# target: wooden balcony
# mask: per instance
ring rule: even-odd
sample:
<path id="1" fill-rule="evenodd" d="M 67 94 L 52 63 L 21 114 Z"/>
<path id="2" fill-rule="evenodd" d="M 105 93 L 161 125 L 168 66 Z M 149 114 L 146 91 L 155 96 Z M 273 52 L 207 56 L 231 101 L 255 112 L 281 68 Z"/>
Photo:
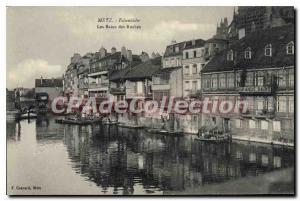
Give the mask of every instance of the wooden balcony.
<path id="1" fill-rule="evenodd" d="M 241 96 L 242 95 L 247 95 L 251 96 L 252 94 L 252 96 L 259 95 L 272 95 L 273 91 L 271 86 L 252 86 L 248 87 L 241 87 L 237 88 L 237 89 Z"/>

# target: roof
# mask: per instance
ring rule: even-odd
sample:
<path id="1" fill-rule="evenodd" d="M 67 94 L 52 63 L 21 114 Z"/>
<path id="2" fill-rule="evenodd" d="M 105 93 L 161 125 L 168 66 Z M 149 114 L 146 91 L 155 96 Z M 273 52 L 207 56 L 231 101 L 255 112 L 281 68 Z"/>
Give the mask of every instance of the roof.
<path id="1" fill-rule="evenodd" d="M 176 56 L 177 55 L 182 55 L 182 52 L 184 48 L 185 42 L 186 41 L 170 45 L 167 46 L 164 54 L 164 57 Z M 175 51 L 175 47 L 179 47 L 179 51 L 177 52 Z"/>
<path id="2" fill-rule="evenodd" d="M 179 67 L 174 67 L 162 68 L 158 70 L 155 74 L 155 75 L 167 73 L 171 73 L 171 72 L 179 69 L 183 67 L 181 66 L 177 66 Z"/>
<path id="3" fill-rule="evenodd" d="M 215 43 L 219 42 L 222 42 L 226 43 L 229 41 L 226 39 L 214 37 L 212 38 L 211 38 L 207 40 L 206 39 L 206 43 L 210 43 L 217 42 Z"/>
<path id="4" fill-rule="evenodd" d="M 51 79 L 35 79 L 35 87 L 63 87 L 63 79 L 59 78 L 55 78 Z"/>
<path id="5" fill-rule="evenodd" d="M 130 69 L 129 67 L 124 69 L 112 71 L 110 75 L 109 76 L 109 80 L 113 81 L 121 79 L 123 79 L 125 75 L 129 70 Z"/>
<path id="6" fill-rule="evenodd" d="M 196 39 L 195 41 L 194 39 L 194 44 L 193 44 L 193 40 L 187 41 L 186 41 L 185 45 L 184 50 L 189 49 L 197 48 L 199 47 L 203 47 L 205 43 L 205 41 L 201 39 Z"/>
<path id="7" fill-rule="evenodd" d="M 202 72 L 210 72 L 223 71 L 237 69 L 248 69 L 267 68 L 287 66 L 294 66 L 294 55 L 286 55 L 286 45 L 290 42 L 295 40 L 294 34 L 294 25 L 286 25 L 284 26 L 271 28 L 271 29 L 260 30 L 248 34 L 243 38 L 239 40 L 232 43 L 231 46 L 226 49 L 215 55 L 207 65 L 203 68 Z M 265 47 L 268 43 L 272 45 L 272 57 L 268 57 L 264 55 Z M 227 61 L 227 51 L 234 50 L 234 61 Z M 251 49 L 251 59 L 244 59 L 245 50 L 250 47 Z"/>
<path id="8" fill-rule="evenodd" d="M 125 75 L 124 78 L 127 79 L 136 79 L 147 78 L 151 78 L 153 74 L 160 70 L 161 68 L 161 57 L 156 57 L 158 58 L 151 59 L 148 61 L 135 66 L 128 71 Z"/>

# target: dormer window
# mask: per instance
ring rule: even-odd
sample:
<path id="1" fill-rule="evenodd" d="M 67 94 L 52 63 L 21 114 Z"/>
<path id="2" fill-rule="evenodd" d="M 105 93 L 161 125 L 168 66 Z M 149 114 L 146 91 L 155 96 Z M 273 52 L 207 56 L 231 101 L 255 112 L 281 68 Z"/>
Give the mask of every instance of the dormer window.
<path id="1" fill-rule="evenodd" d="M 233 50 L 229 50 L 231 51 L 228 51 L 227 56 L 227 60 L 229 61 L 233 61 Z"/>
<path id="2" fill-rule="evenodd" d="M 267 56 L 271 57 L 272 55 L 272 46 L 273 45 L 269 44 L 265 46 L 265 56 Z"/>
<path id="3" fill-rule="evenodd" d="M 249 46 L 245 51 L 245 59 L 251 59 L 252 55 L 251 49 Z"/>
<path id="4" fill-rule="evenodd" d="M 293 55 L 294 53 L 294 42 L 292 41 L 288 43 L 286 47 L 287 54 L 289 55 Z"/>

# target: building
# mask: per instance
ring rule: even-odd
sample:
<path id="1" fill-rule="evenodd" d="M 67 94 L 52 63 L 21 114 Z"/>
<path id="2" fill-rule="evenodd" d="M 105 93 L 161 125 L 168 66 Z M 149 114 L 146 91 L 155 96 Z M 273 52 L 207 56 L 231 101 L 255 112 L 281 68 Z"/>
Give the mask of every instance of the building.
<path id="1" fill-rule="evenodd" d="M 202 71 L 202 93 L 203 97 L 208 97 L 212 100 L 229 100 L 235 103 L 246 100 L 248 104 L 247 111 L 238 113 L 222 114 L 219 112 L 208 114 L 203 114 L 202 125 L 206 126 L 216 126 L 220 130 L 227 132 L 230 131 L 234 137 L 248 140 L 282 142 L 294 143 L 294 71 L 295 67 L 294 46 L 294 25 L 286 25 L 284 26 L 251 32 L 241 39 L 232 43 L 228 48 L 215 55 L 205 67 Z"/>
<path id="2" fill-rule="evenodd" d="M 185 42 L 176 43 L 174 40 L 172 44 L 167 46 L 164 55 L 162 59 L 162 69 L 160 70 L 152 76 L 152 81 L 153 99 L 157 100 L 161 100 L 163 96 L 171 97 L 170 96 L 178 97 L 182 98 L 183 94 L 182 85 L 182 66 L 183 50 L 185 46 Z"/>
<path id="3" fill-rule="evenodd" d="M 63 79 L 61 78 L 54 78 L 46 79 L 42 77 L 39 79 L 35 79 L 35 92 L 36 94 L 40 93 L 44 93 L 48 94 L 48 99 L 50 102 L 55 98 L 63 95 Z"/>
<path id="4" fill-rule="evenodd" d="M 77 96 L 79 95 L 78 78 L 78 69 L 81 64 L 81 55 L 77 53 L 75 53 L 70 59 L 71 61 L 67 68 L 67 69 L 64 75 L 63 82 L 63 87 L 64 95 L 68 97 L 73 96 Z"/>
<path id="5" fill-rule="evenodd" d="M 78 68 L 77 74 L 78 78 L 78 95 L 81 97 L 87 97 L 88 95 L 88 88 L 89 84 L 88 80 L 88 76 L 90 68 L 90 62 L 94 56 L 94 54 L 90 53 L 88 53 L 82 57 L 79 63 Z"/>
<path id="6" fill-rule="evenodd" d="M 205 41 L 201 39 L 199 39 L 195 40 L 187 41 L 184 48 L 183 53 L 182 66 L 183 64 L 183 97 L 185 98 L 189 98 L 195 96 L 200 92 L 201 86 L 201 75 L 200 73 L 202 69 L 206 63 L 207 62 L 204 56 L 205 52 Z"/>
<path id="7" fill-rule="evenodd" d="M 112 72 L 117 70 L 121 70 L 126 68 L 136 62 L 132 59 L 137 57 L 133 56 L 131 50 L 128 50 L 124 47 L 121 48 L 121 51 L 116 52 L 116 48 L 113 47 L 111 50 L 111 53 L 107 53 L 106 49 L 102 47 L 99 52 L 95 53 L 95 57 L 91 60 L 90 67 L 90 71 L 88 75 L 89 79 L 89 86 L 88 91 L 90 97 L 105 98 L 104 99 L 114 100 L 114 96 L 111 95 L 109 89 L 109 77 Z"/>
<path id="8" fill-rule="evenodd" d="M 294 23 L 295 12 L 293 7 L 286 7 L 282 6 L 278 7 L 274 6 L 270 7 L 262 6 L 239 6 L 237 12 L 238 13 L 234 12 L 233 17 L 233 21 L 229 27 L 231 33 L 231 37 L 238 37 L 240 38 L 256 30 L 260 30 L 267 29 L 279 26 L 282 26 L 290 23 Z"/>

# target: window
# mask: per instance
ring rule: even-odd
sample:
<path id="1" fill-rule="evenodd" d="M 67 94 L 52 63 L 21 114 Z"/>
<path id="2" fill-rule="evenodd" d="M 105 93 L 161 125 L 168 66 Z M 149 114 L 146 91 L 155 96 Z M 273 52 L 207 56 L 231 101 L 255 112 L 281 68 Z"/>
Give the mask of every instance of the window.
<path id="1" fill-rule="evenodd" d="M 197 73 L 197 65 L 195 63 L 192 68 L 192 73 L 195 74 Z"/>
<path id="2" fill-rule="evenodd" d="M 228 73 L 227 76 L 227 87 L 229 88 L 233 88 L 234 86 L 234 74 L 232 73 Z"/>
<path id="3" fill-rule="evenodd" d="M 185 81 L 185 90 L 190 90 L 190 86 L 189 81 Z"/>
<path id="4" fill-rule="evenodd" d="M 185 52 L 185 58 L 188 59 L 189 57 L 189 53 L 187 52 Z"/>
<path id="5" fill-rule="evenodd" d="M 294 42 L 292 41 L 290 42 L 289 42 L 286 48 L 288 56 L 289 55 L 293 55 L 294 53 Z"/>
<path id="6" fill-rule="evenodd" d="M 294 69 L 290 69 L 289 72 L 289 87 L 294 87 Z"/>
<path id="7" fill-rule="evenodd" d="M 184 70 L 185 72 L 184 73 L 185 75 L 189 75 L 189 66 L 185 66 Z"/>
<path id="8" fill-rule="evenodd" d="M 281 130 L 281 122 L 279 121 L 273 121 L 273 131 L 275 131 L 280 132 Z"/>
<path id="9" fill-rule="evenodd" d="M 264 108 L 264 104 L 263 100 L 258 100 L 256 101 L 257 103 L 257 110 L 263 110 Z"/>
<path id="10" fill-rule="evenodd" d="M 249 162 L 255 162 L 256 160 L 256 154 L 254 153 L 250 153 L 249 156 Z"/>
<path id="11" fill-rule="evenodd" d="M 237 73 L 236 76 L 236 87 L 240 87 L 241 77 L 240 73 Z"/>
<path id="12" fill-rule="evenodd" d="M 245 51 L 245 59 L 251 59 L 252 54 L 251 49 L 249 46 Z"/>
<path id="13" fill-rule="evenodd" d="M 277 83 L 279 87 L 285 87 L 286 85 L 286 75 L 285 71 L 281 70 L 280 69 L 277 73 Z"/>
<path id="14" fill-rule="evenodd" d="M 233 61 L 233 50 L 229 50 L 231 51 L 228 51 L 227 56 L 227 60 L 229 61 Z"/>
<path id="15" fill-rule="evenodd" d="M 177 45 L 175 48 L 175 52 L 179 52 L 179 47 Z"/>
<path id="16" fill-rule="evenodd" d="M 236 119 L 235 122 L 236 128 L 242 128 L 242 121 L 240 119 Z"/>
<path id="17" fill-rule="evenodd" d="M 295 97 L 291 96 L 289 98 L 289 112 L 292 113 L 294 112 L 294 98 Z"/>
<path id="18" fill-rule="evenodd" d="M 271 58 L 272 54 L 272 46 L 273 45 L 269 44 L 265 46 L 265 56 L 270 56 Z"/>
<path id="19" fill-rule="evenodd" d="M 218 75 L 212 75 L 212 88 L 217 88 L 218 81 L 217 76 Z"/>
<path id="20" fill-rule="evenodd" d="M 262 165 L 268 165 L 269 162 L 268 157 L 267 155 L 263 154 L 262 153 L 261 159 Z"/>
<path id="21" fill-rule="evenodd" d="M 195 51 L 193 51 L 194 58 L 197 57 L 197 52 Z"/>
<path id="22" fill-rule="evenodd" d="M 219 77 L 219 87 L 222 88 L 226 88 L 226 83 L 225 80 L 226 82 L 225 78 L 225 74 L 220 74 Z"/>
<path id="23" fill-rule="evenodd" d="M 242 160 L 243 158 L 243 153 L 242 152 L 238 150 L 236 153 L 236 158 Z"/>
<path id="24" fill-rule="evenodd" d="M 268 130 L 268 121 L 262 120 L 261 123 L 261 129 L 264 130 Z"/>
<path id="25" fill-rule="evenodd" d="M 281 157 L 277 156 L 274 156 L 273 161 L 274 168 L 281 168 Z"/>
<path id="26" fill-rule="evenodd" d="M 247 73 L 246 82 L 246 86 L 253 86 L 253 79 L 254 77 L 253 72 L 249 72 Z"/>
<path id="27" fill-rule="evenodd" d="M 195 91 L 197 90 L 197 81 L 193 81 L 192 84 L 192 90 Z"/>
<path id="28" fill-rule="evenodd" d="M 249 120 L 249 128 L 252 129 L 256 128 L 256 122 L 253 120 Z"/>
<path id="29" fill-rule="evenodd" d="M 287 104 L 286 97 L 284 96 L 279 96 L 277 100 L 277 111 L 280 112 L 286 112 L 286 102 Z"/>

